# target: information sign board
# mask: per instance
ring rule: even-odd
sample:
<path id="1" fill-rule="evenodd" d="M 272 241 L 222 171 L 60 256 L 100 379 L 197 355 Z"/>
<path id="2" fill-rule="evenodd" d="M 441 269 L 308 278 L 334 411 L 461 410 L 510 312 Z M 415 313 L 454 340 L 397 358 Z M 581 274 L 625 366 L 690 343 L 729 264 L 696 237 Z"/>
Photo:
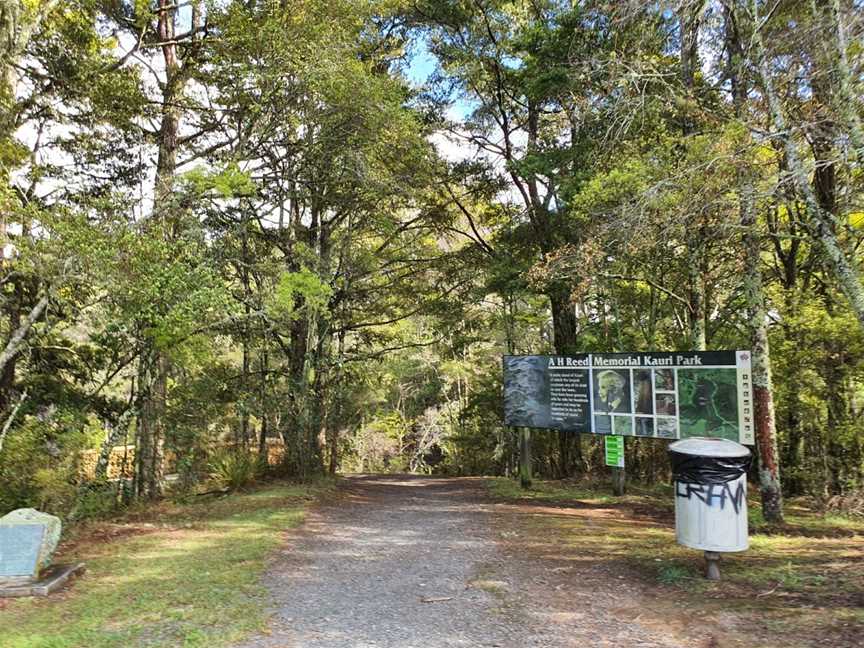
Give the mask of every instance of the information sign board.
<path id="1" fill-rule="evenodd" d="M 622 468 L 625 466 L 624 441 L 624 436 L 610 435 L 604 438 L 605 446 L 605 451 L 606 465 L 609 466 Z"/>
<path id="2" fill-rule="evenodd" d="M 552 355 L 504 356 L 504 421 L 506 425 L 612 435 L 653 437 L 674 439 L 701 436 L 726 438 L 746 444 L 754 444 L 754 434 L 750 351 L 708 351 L 702 352 L 639 353 L 607 353 L 566 356 Z"/>

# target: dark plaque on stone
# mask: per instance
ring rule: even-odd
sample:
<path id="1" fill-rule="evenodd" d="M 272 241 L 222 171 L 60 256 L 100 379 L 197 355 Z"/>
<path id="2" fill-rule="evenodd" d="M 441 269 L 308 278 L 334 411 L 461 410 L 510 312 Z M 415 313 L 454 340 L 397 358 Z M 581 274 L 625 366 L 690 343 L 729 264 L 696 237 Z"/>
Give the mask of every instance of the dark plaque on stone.
<path id="1" fill-rule="evenodd" d="M 18 525 L 0 526 L 0 581 L 7 580 L 17 580 L 38 577 L 40 551 L 46 526 L 39 524 L 16 524 Z"/>

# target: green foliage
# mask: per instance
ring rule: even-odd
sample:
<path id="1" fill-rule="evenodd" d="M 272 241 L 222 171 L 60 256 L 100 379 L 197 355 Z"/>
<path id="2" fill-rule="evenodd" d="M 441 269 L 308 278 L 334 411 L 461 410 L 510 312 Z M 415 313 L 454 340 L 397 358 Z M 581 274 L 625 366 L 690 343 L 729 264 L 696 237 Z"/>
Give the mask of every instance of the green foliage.
<path id="1" fill-rule="evenodd" d="M 48 406 L 40 414 L 26 416 L 23 421 L 10 432 L 0 453 L 0 510 L 4 513 L 17 508 L 36 507 L 64 518 L 74 516 L 79 500 L 80 475 L 79 452 L 87 447 L 89 434 L 87 418 L 79 411 Z"/>
<path id="2" fill-rule="evenodd" d="M 207 324 L 225 315 L 229 303 L 224 285 L 219 278 L 199 241 L 189 238 L 169 242 L 157 232 L 138 233 L 130 229 L 122 229 L 109 235 L 115 256 L 109 268 L 110 291 L 106 300 L 108 320 L 103 333 L 110 338 L 120 335 L 130 337 L 134 340 L 150 340 L 158 348 L 170 351 L 199 332 L 206 331 Z"/>
<path id="3" fill-rule="evenodd" d="M 224 448 L 216 450 L 210 457 L 208 463 L 211 478 L 221 487 L 234 491 L 247 488 L 258 478 L 262 471 L 262 467 L 258 456 L 243 447 L 236 448 Z"/>
<path id="4" fill-rule="evenodd" d="M 697 574 L 693 573 L 690 569 L 684 566 L 673 564 L 662 565 L 659 569 L 657 577 L 659 582 L 665 585 L 679 585 L 691 579 L 698 578 Z"/>
<path id="5" fill-rule="evenodd" d="M 210 171 L 203 167 L 198 167 L 184 174 L 183 178 L 189 183 L 191 191 L 196 195 L 203 196 L 211 192 L 215 193 L 216 197 L 226 199 L 251 196 L 255 193 L 256 187 L 249 174 L 240 170 L 236 163 L 229 163 L 224 170 L 218 172 Z"/>
<path id="6" fill-rule="evenodd" d="M 275 316 L 287 319 L 295 319 L 310 313 L 320 313 L 326 311 L 329 301 L 333 294 L 333 289 L 307 267 L 295 272 L 283 272 L 279 277 L 274 291 L 271 308 Z M 302 309 L 298 311 L 298 303 Z"/>
<path id="7" fill-rule="evenodd" d="M 104 480 L 85 484 L 79 487 L 74 506 L 70 517 L 73 521 L 106 519 L 117 515 L 122 508 L 128 494 L 123 492 L 124 483 L 111 483 Z"/>

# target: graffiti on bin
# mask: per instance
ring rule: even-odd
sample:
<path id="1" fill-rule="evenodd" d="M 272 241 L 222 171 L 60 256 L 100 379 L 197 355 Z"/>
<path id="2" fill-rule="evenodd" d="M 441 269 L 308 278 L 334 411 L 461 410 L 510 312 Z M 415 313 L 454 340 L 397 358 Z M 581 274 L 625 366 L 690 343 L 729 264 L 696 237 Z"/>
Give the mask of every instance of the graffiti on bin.
<path id="1" fill-rule="evenodd" d="M 688 499 L 695 497 L 709 507 L 719 505 L 720 510 L 724 510 L 727 501 L 732 505 L 737 515 L 745 499 L 745 488 L 743 483 L 739 481 L 738 483 L 732 482 L 721 484 L 700 484 L 676 482 L 676 497 Z M 732 485 L 737 486 L 733 492 Z"/>

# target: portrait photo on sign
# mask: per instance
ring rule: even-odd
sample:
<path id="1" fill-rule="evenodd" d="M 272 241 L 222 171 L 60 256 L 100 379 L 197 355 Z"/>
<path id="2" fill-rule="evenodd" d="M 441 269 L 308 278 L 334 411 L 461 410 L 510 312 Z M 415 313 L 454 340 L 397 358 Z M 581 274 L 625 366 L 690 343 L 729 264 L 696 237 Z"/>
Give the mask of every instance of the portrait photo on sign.
<path id="1" fill-rule="evenodd" d="M 633 383 L 635 407 L 635 413 L 649 415 L 653 414 L 653 392 L 651 376 L 651 371 L 646 369 L 633 371 Z"/>
<path id="2" fill-rule="evenodd" d="M 593 408 L 595 412 L 612 413 L 631 413 L 630 371 L 625 369 L 605 369 L 594 372 L 593 399 Z"/>
<path id="3" fill-rule="evenodd" d="M 635 435 L 637 436 L 654 437 L 654 419 L 646 417 L 637 417 L 635 419 Z"/>
<path id="4" fill-rule="evenodd" d="M 658 418 L 656 421 L 657 437 L 664 438 L 677 438 L 677 420 L 674 418 Z"/>
<path id="5" fill-rule="evenodd" d="M 594 433 L 599 434 L 612 434 L 612 425 L 611 416 L 607 415 L 595 415 L 594 420 Z"/>
<path id="6" fill-rule="evenodd" d="M 655 385 L 656 390 L 661 391 L 675 391 L 675 386 L 674 373 L 672 369 L 659 369 L 654 371 Z"/>
<path id="7" fill-rule="evenodd" d="M 661 415 L 675 416 L 677 414 L 676 409 L 676 398 L 675 394 L 660 394 L 659 392 L 656 396 L 656 414 Z"/>

